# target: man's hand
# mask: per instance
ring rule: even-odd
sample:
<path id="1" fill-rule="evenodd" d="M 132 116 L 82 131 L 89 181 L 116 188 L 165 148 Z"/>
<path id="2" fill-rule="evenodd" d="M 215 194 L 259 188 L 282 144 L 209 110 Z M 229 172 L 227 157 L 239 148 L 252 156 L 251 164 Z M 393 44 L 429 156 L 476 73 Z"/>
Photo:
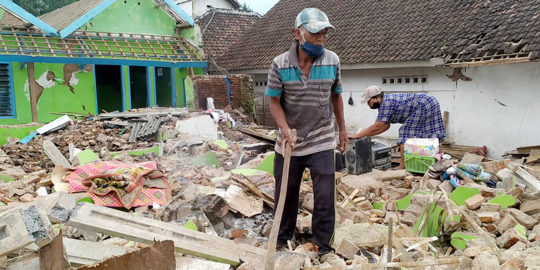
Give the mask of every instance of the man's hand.
<path id="1" fill-rule="evenodd" d="M 349 145 L 349 137 L 345 130 L 339 132 L 339 141 L 338 150 L 342 152 L 346 151 Z"/>
<path id="2" fill-rule="evenodd" d="M 295 135 L 293 138 L 292 133 L 290 128 L 286 128 L 281 130 L 282 144 L 283 148 L 287 142 L 288 143 L 291 145 L 291 148 L 294 148 L 297 138 Z"/>
<path id="3" fill-rule="evenodd" d="M 360 135 L 360 133 L 356 133 L 358 134 L 352 134 L 348 135 L 348 138 L 351 139 L 356 139 L 361 138 Z"/>

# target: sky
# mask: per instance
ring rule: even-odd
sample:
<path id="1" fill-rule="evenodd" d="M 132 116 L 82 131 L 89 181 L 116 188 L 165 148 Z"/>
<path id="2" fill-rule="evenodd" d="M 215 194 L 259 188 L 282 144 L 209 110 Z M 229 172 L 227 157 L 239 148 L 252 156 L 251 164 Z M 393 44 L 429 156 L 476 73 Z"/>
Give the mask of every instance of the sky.
<path id="1" fill-rule="evenodd" d="M 241 4 L 245 3 L 249 4 L 247 5 L 256 12 L 261 13 L 259 14 L 263 15 L 271 9 L 279 0 L 238 0 Z"/>

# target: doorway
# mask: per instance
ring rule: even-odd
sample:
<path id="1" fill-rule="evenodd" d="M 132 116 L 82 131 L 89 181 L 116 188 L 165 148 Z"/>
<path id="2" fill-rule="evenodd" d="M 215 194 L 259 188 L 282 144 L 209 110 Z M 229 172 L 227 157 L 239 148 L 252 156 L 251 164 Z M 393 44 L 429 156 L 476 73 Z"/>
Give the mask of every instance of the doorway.
<path id="1" fill-rule="evenodd" d="M 123 111 L 122 83 L 122 77 L 121 66 L 111 65 L 95 65 L 95 74 L 97 98 L 97 106 L 98 114 L 107 111 L 105 112 Z"/>
<path id="2" fill-rule="evenodd" d="M 132 109 L 149 107 L 149 102 L 147 77 L 147 68 L 138 66 L 129 66 L 130 83 L 131 103 Z"/>
<path id="3" fill-rule="evenodd" d="M 157 105 L 161 107 L 173 107 L 173 96 L 171 72 L 171 68 L 155 67 L 156 87 L 156 93 Z"/>

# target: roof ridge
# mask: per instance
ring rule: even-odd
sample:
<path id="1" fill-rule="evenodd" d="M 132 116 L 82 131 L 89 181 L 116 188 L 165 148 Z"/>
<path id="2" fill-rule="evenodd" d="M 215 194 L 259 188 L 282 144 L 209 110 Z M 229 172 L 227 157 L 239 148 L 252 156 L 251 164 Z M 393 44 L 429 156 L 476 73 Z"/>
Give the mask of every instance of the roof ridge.
<path id="1" fill-rule="evenodd" d="M 262 18 L 262 16 L 260 13 L 256 12 L 241 11 L 232 9 L 218 8 L 216 8 L 212 7 L 202 14 L 203 15 L 198 16 L 196 20 L 198 20 L 208 15 L 213 12 L 217 13 L 228 14 L 242 15 L 255 16 Z"/>

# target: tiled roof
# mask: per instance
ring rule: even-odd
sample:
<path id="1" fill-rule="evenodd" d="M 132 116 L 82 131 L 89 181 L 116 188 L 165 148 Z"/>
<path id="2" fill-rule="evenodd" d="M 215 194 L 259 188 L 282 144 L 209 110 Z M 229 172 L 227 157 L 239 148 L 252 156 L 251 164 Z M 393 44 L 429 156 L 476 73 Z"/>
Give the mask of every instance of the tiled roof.
<path id="1" fill-rule="evenodd" d="M 55 10 L 39 17 L 39 18 L 59 31 L 64 29 L 74 22 L 76 20 L 100 4 L 103 0 L 81 0 L 71 4 Z"/>
<path id="2" fill-rule="evenodd" d="M 331 33 L 326 48 L 335 51 L 340 57 L 342 64 L 350 64 L 426 60 L 435 57 L 444 57 L 449 61 L 458 56 L 461 62 L 478 53 L 477 49 L 485 51 L 502 50 L 509 53 L 519 48 L 530 60 L 540 58 L 540 0 L 499 0 L 495 1 L 481 0 L 345 0 L 281 0 L 262 18 L 246 34 L 219 59 L 218 64 L 229 71 L 236 70 L 268 69 L 274 57 L 288 50 L 294 38 L 294 21 L 298 13 L 307 7 L 316 7 L 326 12 L 337 31 Z M 514 42 L 520 45 L 512 45 L 506 42 Z"/>
<path id="3" fill-rule="evenodd" d="M 218 59 L 225 51 L 242 37 L 245 31 L 251 28 L 255 22 L 259 20 L 261 16 L 257 13 L 249 12 L 245 12 L 223 9 L 211 9 L 196 20 L 200 27 L 203 35 L 203 45 L 205 54 L 209 55 L 215 59 Z"/>
<path id="4" fill-rule="evenodd" d="M 0 27 L 24 27 L 24 25 L 28 23 L 28 22 L 19 17 L 8 10 L 5 10 L 4 17 L 3 15 L 0 19 Z M 0 8 L 2 8 L 1 5 Z"/>

